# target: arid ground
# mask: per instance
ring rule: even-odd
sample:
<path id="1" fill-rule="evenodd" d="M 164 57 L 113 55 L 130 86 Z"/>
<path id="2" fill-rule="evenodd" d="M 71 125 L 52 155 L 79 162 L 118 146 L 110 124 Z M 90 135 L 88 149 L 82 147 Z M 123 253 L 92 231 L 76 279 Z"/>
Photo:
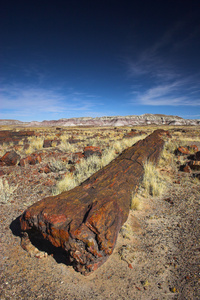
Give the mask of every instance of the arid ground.
<path id="1" fill-rule="evenodd" d="M 115 249 L 105 264 L 89 276 L 84 276 L 74 270 L 72 266 L 66 264 L 67 260 L 63 252 L 49 252 L 48 256 L 42 259 L 31 257 L 20 245 L 19 229 L 16 220 L 28 206 L 45 197 L 61 191 L 63 187 L 59 183 L 70 174 L 76 174 L 76 170 L 83 160 L 87 159 L 87 150 L 90 149 L 90 155 L 101 155 L 105 158 L 111 153 L 116 156 L 126 147 L 158 128 L 153 126 L 136 127 L 98 128 L 84 127 L 69 128 L 65 127 L 61 128 L 50 127 L 32 128 L 8 127 L 2 126 L 1 131 L 11 130 L 12 132 L 33 131 L 32 135 L 16 135 L 0 139 L 0 224 L 1 228 L 0 263 L 1 273 L 0 284 L 1 288 L 0 299 L 46 299 L 50 300 L 59 299 L 103 299 L 142 299 L 146 300 L 167 299 L 200 299 L 200 250 L 199 237 L 200 175 L 200 165 L 193 171 L 183 172 L 181 166 L 186 164 L 190 156 L 194 155 L 194 151 L 184 155 L 180 153 L 176 155 L 169 149 L 169 155 L 165 154 L 157 168 L 165 189 L 161 195 L 153 196 L 147 193 L 142 184 L 137 195 L 140 203 L 136 206 L 136 210 L 130 210 L 129 218 L 120 231 Z M 200 127 L 164 126 L 159 128 L 167 129 L 170 133 L 175 147 L 195 145 L 200 149 Z M 16 163 L 10 162 L 5 163 L 2 158 L 6 153 L 13 150 L 18 154 Z M 86 149 L 85 147 L 94 146 Z"/>

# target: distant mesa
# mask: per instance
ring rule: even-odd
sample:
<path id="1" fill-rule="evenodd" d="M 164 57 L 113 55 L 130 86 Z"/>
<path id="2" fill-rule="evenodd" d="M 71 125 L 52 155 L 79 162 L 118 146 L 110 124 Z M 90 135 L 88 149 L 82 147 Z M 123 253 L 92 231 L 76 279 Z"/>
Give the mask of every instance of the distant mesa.
<path id="1" fill-rule="evenodd" d="M 99 126 L 112 126 L 116 127 L 120 126 L 151 125 L 200 125 L 200 119 L 184 119 L 178 116 L 159 114 L 144 114 L 139 116 L 134 115 L 126 116 L 114 116 L 94 117 L 96 118 L 88 117 L 72 118 L 68 119 L 64 118 L 57 120 L 45 120 L 41 122 L 38 121 L 24 122 L 16 120 L 2 119 L 0 121 L 0 126 L 5 125 L 10 125 L 35 127 L 40 126 L 40 127 L 45 126 Z"/>

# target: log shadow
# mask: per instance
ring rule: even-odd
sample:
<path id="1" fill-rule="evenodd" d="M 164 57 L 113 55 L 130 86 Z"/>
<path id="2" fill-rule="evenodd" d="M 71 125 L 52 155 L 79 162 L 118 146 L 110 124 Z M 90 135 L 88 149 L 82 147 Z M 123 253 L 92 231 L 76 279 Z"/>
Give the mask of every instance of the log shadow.
<path id="1" fill-rule="evenodd" d="M 57 263 L 62 263 L 68 266 L 73 266 L 69 259 L 69 255 L 67 251 L 66 251 L 61 247 L 56 247 L 52 245 L 50 241 L 46 240 L 38 230 L 32 228 L 31 230 L 27 231 L 31 244 L 40 251 L 46 252 L 46 253 L 54 258 Z M 20 216 L 11 222 L 10 226 L 11 232 L 12 230 L 13 235 L 17 236 L 21 238 L 23 237 L 23 235 L 21 231 L 20 222 Z"/>

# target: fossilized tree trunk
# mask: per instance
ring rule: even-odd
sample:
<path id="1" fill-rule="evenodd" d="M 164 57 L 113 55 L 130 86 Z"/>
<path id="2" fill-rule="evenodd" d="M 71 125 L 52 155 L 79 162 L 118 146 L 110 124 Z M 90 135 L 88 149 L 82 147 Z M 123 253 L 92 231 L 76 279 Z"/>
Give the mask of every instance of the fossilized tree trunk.
<path id="1" fill-rule="evenodd" d="M 25 211 L 20 218 L 20 224 L 22 232 L 27 232 L 24 245 L 27 243 L 28 236 L 33 232 L 43 237 L 52 243 L 55 247 L 61 247 L 65 250 L 76 270 L 86 275 L 95 270 L 112 254 L 120 228 L 127 219 L 129 212 L 132 191 L 136 191 L 143 177 L 144 170 L 143 165 L 146 160 L 157 162 L 164 143 L 163 136 L 169 134 L 163 130 L 156 130 L 155 132 L 126 150 L 109 164 L 89 178 L 79 186 L 69 191 L 64 192 L 59 195 L 48 197 L 34 204 Z"/>

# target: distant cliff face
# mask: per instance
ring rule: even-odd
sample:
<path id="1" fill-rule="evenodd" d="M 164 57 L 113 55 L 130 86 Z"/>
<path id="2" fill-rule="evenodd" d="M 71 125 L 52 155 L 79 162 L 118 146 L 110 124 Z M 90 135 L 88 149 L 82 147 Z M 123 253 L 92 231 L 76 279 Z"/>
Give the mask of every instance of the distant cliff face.
<path id="1" fill-rule="evenodd" d="M 139 116 L 134 115 L 126 116 L 99 117 L 94 118 L 90 117 L 75 118 L 65 119 L 53 120 L 47 121 L 47 120 L 40 122 L 34 121 L 27 123 L 15 120 L 0 120 L 0 125 L 10 125 L 35 126 L 115 126 L 113 127 L 122 126 L 148 125 L 200 125 L 200 120 L 186 119 L 176 116 L 172 116 L 157 114 L 144 114 Z"/>

